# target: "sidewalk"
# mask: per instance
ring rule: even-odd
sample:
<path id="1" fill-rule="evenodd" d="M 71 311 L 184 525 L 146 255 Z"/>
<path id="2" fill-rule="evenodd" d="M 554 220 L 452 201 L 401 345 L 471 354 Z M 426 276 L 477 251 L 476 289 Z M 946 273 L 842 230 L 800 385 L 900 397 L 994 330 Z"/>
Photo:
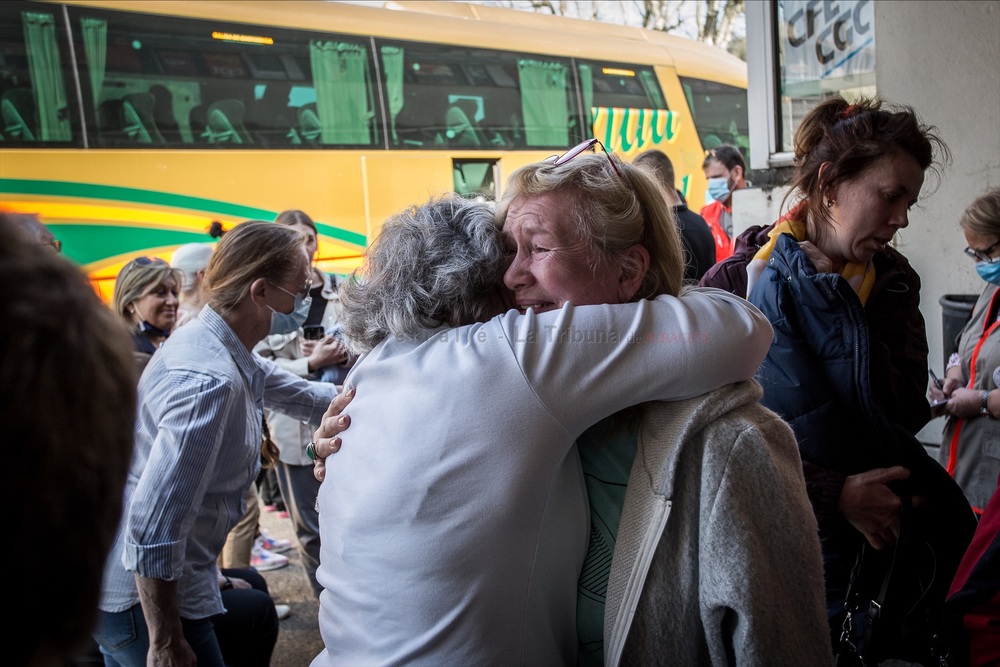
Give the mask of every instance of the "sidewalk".
<path id="1" fill-rule="evenodd" d="M 284 554 L 291 560 L 285 568 L 261 573 L 266 580 L 271 594 L 277 604 L 288 604 L 291 608 L 291 615 L 280 623 L 280 630 L 276 646 L 272 656 L 271 667 L 307 667 L 315 656 L 324 648 L 318 627 L 318 602 L 313 596 L 300 561 L 297 549 L 293 548 Z M 294 540 L 294 533 L 290 519 L 279 517 L 277 513 L 266 512 L 261 508 L 260 524 L 273 538 Z"/>

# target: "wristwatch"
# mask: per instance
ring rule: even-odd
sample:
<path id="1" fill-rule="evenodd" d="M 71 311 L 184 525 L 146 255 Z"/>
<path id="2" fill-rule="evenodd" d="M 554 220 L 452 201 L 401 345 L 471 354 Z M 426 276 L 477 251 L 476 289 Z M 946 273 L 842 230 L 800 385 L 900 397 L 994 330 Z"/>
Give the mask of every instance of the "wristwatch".
<path id="1" fill-rule="evenodd" d="M 989 417 L 993 419 L 993 416 L 989 409 L 988 403 L 989 397 L 990 392 L 985 390 L 981 394 L 981 402 L 980 415 Z"/>

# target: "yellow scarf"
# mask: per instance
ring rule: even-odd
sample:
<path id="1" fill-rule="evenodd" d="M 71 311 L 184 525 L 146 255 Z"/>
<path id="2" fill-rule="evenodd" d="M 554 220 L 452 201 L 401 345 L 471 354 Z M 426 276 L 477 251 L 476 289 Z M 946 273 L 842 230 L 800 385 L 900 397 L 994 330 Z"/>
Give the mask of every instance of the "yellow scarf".
<path id="1" fill-rule="evenodd" d="M 789 233 L 798 241 L 805 240 L 806 231 L 805 223 L 795 214 L 801 210 L 796 208 L 778 222 L 768 234 L 769 240 L 755 255 L 747 266 L 748 280 L 747 296 L 757 279 L 763 271 L 780 235 L 784 233 Z M 839 272 L 848 282 L 857 295 L 864 306 L 875 282 L 875 272 L 873 264 L 870 260 L 867 264 L 852 262 L 847 263 Z"/>

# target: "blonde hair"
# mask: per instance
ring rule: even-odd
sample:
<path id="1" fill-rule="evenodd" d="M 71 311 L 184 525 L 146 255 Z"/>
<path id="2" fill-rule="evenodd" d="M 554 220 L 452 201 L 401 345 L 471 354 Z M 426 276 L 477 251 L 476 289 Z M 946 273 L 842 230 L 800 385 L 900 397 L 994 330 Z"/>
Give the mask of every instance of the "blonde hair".
<path id="1" fill-rule="evenodd" d="M 180 270 L 171 268 L 165 261 L 159 258 L 138 258 L 129 262 L 122 268 L 117 276 L 112 300 L 112 310 L 120 322 L 124 325 L 127 330 L 134 332 L 138 330 L 137 326 L 128 310 L 129 305 L 152 291 L 170 276 L 174 278 L 179 290 L 183 280 L 183 276 Z"/>
<path id="2" fill-rule="evenodd" d="M 250 285 L 256 280 L 262 278 L 276 284 L 286 280 L 304 258 L 305 236 L 288 226 L 259 221 L 245 221 L 224 235 L 209 262 L 204 279 L 204 291 L 207 303 L 219 314 L 226 314 L 238 307 L 248 295 Z"/>
<path id="3" fill-rule="evenodd" d="M 672 209 L 665 203 L 661 187 L 647 171 L 611 156 L 617 171 L 613 168 L 607 154 L 583 154 L 559 166 L 548 163 L 538 163 L 521 167 L 510 176 L 497 210 L 497 222 L 502 228 L 511 204 L 520 197 L 532 197 L 556 192 L 567 193 L 572 204 L 570 214 L 575 220 L 576 240 L 585 245 L 595 267 L 617 263 L 627 271 L 637 272 L 639 268 L 626 257 L 626 251 L 634 245 L 642 245 L 649 253 L 650 265 L 633 300 L 652 298 L 660 294 L 677 295 L 682 287 L 684 265 L 683 252 Z"/>
<path id="4" fill-rule="evenodd" d="M 990 236 L 1000 236 L 1000 187 L 989 189 L 977 198 L 967 207 L 962 216 L 959 223 L 962 228 L 975 234 Z"/>

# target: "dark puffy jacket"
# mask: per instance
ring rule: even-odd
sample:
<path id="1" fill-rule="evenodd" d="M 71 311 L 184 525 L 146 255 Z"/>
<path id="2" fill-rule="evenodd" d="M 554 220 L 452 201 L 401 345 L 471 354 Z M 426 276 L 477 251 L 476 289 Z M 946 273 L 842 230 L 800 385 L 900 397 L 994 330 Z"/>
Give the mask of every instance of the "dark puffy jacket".
<path id="1" fill-rule="evenodd" d="M 876 281 L 865 307 L 850 286 L 839 274 L 819 273 L 792 236 L 780 236 L 767 266 L 747 298 L 770 319 L 776 338 L 757 376 L 764 389 L 763 404 L 781 415 L 796 433 L 808 477 L 836 476 L 843 477 L 878 468 L 902 465 L 911 470 L 910 479 L 893 486 L 899 494 L 926 497 L 926 504 L 914 514 L 914 521 L 933 526 L 947 544 L 935 545 L 940 577 L 932 594 L 942 600 L 951 576 L 974 528 L 974 518 L 959 488 L 913 436 L 930 415 L 924 392 L 927 350 L 922 319 L 919 313 L 919 279 L 902 256 L 891 248 L 875 257 Z M 833 618 L 842 611 L 848 582 L 863 538 L 844 518 L 828 510 L 817 514 L 823 550 L 829 612 Z M 827 499 L 835 505 L 838 492 Z"/>

